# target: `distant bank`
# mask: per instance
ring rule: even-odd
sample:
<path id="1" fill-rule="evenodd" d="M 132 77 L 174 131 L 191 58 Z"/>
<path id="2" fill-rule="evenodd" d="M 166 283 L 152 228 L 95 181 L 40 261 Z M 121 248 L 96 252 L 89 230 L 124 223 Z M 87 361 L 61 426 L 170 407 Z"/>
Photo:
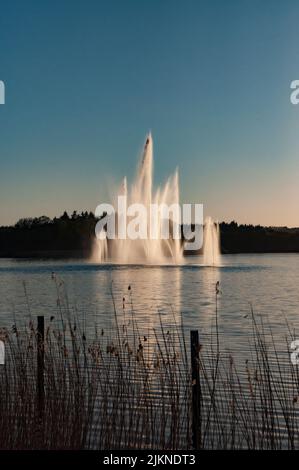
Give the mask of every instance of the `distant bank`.
<path id="1" fill-rule="evenodd" d="M 65 212 L 61 217 L 52 219 L 45 216 L 19 220 L 14 226 L 0 227 L 0 257 L 23 258 L 87 258 L 91 256 L 94 241 L 95 225 L 97 221 L 93 213 L 83 212 L 79 214 L 75 212 L 70 216 Z M 221 242 L 221 250 L 223 254 L 244 253 L 284 253 L 299 252 L 299 228 L 275 227 L 267 227 L 248 225 L 239 225 L 235 222 L 228 223 L 222 222 L 220 226 Z"/>

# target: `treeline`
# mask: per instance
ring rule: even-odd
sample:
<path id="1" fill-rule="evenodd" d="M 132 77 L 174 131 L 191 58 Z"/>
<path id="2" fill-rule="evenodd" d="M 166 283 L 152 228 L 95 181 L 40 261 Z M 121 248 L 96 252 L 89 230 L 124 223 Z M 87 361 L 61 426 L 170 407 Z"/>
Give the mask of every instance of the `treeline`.
<path id="1" fill-rule="evenodd" d="M 95 225 L 97 220 L 92 212 L 81 212 L 79 215 L 75 210 L 71 216 L 65 211 L 60 218 L 55 217 L 51 219 L 45 216 L 34 218 L 24 218 L 19 220 L 14 226 L 6 227 L 0 227 L 0 257 L 90 257 L 92 250 L 95 231 Z"/>
<path id="2" fill-rule="evenodd" d="M 222 253 L 262 253 L 285 252 L 299 252 L 299 228 L 275 227 L 268 227 L 249 225 L 239 225 L 234 221 L 230 223 L 221 222 L 220 227 Z"/>
<path id="3" fill-rule="evenodd" d="M 0 227 L 0 257 L 87 257 L 91 256 L 95 235 L 95 227 L 97 219 L 92 212 L 84 212 L 78 213 L 74 211 L 70 216 L 66 211 L 59 217 L 50 218 L 45 216 L 34 218 L 22 218 L 14 226 Z M 239 225 L 234 221 L 230 223 L 221 222 L 220 226 L 221 242 L 221 249 L 223 253 L 246 253 L 299 252 L 299 228 L 275 227 L 267 227 L 248 225 Z"/>

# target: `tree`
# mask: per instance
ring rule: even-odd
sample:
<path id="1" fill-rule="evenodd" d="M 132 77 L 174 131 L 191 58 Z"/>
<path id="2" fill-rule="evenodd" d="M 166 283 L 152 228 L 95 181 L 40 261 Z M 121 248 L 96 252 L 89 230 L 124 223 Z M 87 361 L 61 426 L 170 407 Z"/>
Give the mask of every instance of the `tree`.
<path id="1" fill-rule="evenodd" d="M 69 220 L 70 219 L 68 214 L 67 211 L 64 211 L 63 215 L 59 218 L 62 220 Z"/>
<path id="2" fill-rule="evenodd" d="M 29 228 L 31 227 L 33 223 L 33 219 L 31 218 L 20 218 L 15 225 L 15 228 Z"/>

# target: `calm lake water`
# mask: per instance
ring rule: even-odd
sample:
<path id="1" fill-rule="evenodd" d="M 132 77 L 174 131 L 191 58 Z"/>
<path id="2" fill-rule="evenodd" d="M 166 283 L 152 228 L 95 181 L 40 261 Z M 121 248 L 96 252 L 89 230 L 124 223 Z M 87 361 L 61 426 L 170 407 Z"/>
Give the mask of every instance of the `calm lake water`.
<path id="1" fill-rule="evenodd" d="M 285 319 L 294 327 L 299 327 L 299 254 L 265 254 L 261 255 L 222 255 L 222 266 L 218 268 L 202 267 L 200 257 L 188 257 L 184 266 L 95 265 L 87 262 L 0 259 L 0 326 L 10 326 L 17 318 L 17 322 L 27 322 L 30 312 L 32 316 L 41 315 L 59 317 L 57 286 L 60 292 L 59 296 L 68 299 L 69 309 L 85 325 L 87 330 L 93 330 L 95 324 L 100 328 L 113 328 L 114 314 L 113 297 L 118 315 L 128 315 L 133 310 L 142 334 L 159 325 L 159 311 L 165 325 L 172 325 L 175 319 L 180 324 L 180 314 L 186 329 L 198 329 L 201 336 L 208 335 L 215 320 L 215 309 L 216 305 L 215 284 L 219 280 L 221 292 L 218 297 L 219 326 L 226 348 L 239 350 L 245 347 L 251 330 L 250 310 L 252 305 L 254 312 L 270 324 L 275 335 L 284 340 L 286 334 Z"/>

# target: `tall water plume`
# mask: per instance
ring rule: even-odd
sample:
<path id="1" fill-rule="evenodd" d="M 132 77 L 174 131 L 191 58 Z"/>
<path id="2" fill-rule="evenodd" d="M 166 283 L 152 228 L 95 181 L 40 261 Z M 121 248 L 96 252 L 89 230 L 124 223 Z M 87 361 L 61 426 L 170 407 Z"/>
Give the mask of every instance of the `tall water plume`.
<path id="1" fill-rule="evenodd" d="M 211 217 L 207 217 L 205 221 L 204 228 L 204 234 L 203 257 L 203 264 L 206 266 L 219 266 L 220 262 L 220 239 L 219 224 L 214 222 Z"/>
<path id="2" fill-rule="evenodd" d="M 97 253 L 96 258 L 99 262 L 110 261 L 121 263 L 140 263 L 151 264 L 180 263 L 182 260 L 183 247 L 180 239 L 171 236 L 167 239 L 162 238 L 162 225 L 165 221 L 162 214 L 158 211 L 157 218 L 157 222 L 152 225 L 151 210 L 151 205 L 155 204 L 160 207 L 164 204 L 170 206 L 173 204 L 179 205 L 179 180 L 177 169 L 174 175 L 170 176 L 164 185 L 153 190 L 153 141 L 150 133 L 146 139 L 140 164 L 135 179 L 129 188 L 125 177 L 121 185 L 115 196 L 114 207 L 118 206 L 116 202 L 118 196 L 126 196 L 127 206 L 135 204 L 142 204 L 146 210 L 147 226 L 147 237 L 144 239 L 117 238 L 113 240 L 97 240 Z M 172 229 L 175 224 L 179 224 L 180 221 L 175 213 L 171 213 L 167 222 L 169 225 L 170 235 L 173 235 Z"/>

